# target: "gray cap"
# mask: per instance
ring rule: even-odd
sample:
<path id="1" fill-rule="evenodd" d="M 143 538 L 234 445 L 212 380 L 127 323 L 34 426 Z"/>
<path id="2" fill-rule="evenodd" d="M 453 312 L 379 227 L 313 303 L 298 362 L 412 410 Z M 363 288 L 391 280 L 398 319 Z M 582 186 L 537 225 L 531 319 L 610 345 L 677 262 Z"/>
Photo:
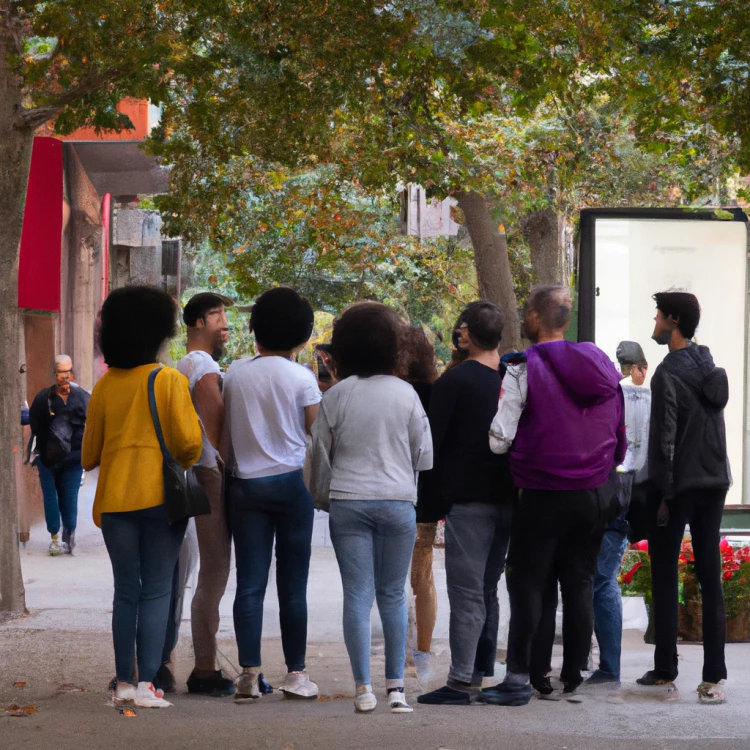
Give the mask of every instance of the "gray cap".
<path id="1" fill-rule="evenodd" d="M 635 365 L 639 367 L 645 366 L 648 364 L 642 349 L 640 345 L 636 342 L 630 341 L 622 341 L 617 345 L 616 356 L 620 365 Z"/>

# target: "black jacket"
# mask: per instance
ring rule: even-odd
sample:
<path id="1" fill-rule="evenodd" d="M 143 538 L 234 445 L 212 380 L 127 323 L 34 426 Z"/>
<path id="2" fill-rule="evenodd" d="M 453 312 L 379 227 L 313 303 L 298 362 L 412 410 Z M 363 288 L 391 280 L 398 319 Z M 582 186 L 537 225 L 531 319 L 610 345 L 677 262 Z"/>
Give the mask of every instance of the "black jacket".
<path id="1" fill-rule="evenodd" d="M 41 390 L 34 399 L 31 406 L 29 415 L 31 430 L 36 439 L 36 450 L 45 465 L 52 468 L 45 459 L 47 440 L 50 427 L 54 419 L 61 419 L 68 420 L 72 426 L 71 450 L 67 457 L 57 466 L 61 468 L 80 465 L 81 459 L 81 449 L 90 395 L 83 388 L 72 386 L 68 397 L 67 404 L 57 395 L 55 385 Z M 52 407 L 50 414 L 50 402 Z"/>
<path id="2" fill-rule="evenodd" d="M 729 489 L 731 478 L 727 455 L 724 415 L 723 411 L 729 396 L 728 380 L 725 369 L 715 366 L 709 348 L 689 343 L 687 348 L 670 352 L 656 370 L 651 384 L 652 396 L 649 441 L 649 478 L 665 499 L 670 500 L 689 490 L 706 488 Z"/>

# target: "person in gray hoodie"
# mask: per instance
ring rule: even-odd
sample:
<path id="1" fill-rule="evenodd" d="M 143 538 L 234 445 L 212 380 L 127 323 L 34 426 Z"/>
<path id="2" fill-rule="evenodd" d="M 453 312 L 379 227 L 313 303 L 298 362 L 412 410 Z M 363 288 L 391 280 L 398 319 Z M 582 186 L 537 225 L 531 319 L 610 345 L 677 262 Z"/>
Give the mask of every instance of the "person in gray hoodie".
<path id="1" fill-rule="evenodd" d="M 728 676 L 725 659 L 726 623 L 719 550 L 721 521 L 726 494 L 731 482 L 727 453 L 724 414 L 729 395 L 727 372 L 715 365 L 708 347 L 696 345 L 692 340 L 700 320 L 700 306 L 696 296 L 686 292 L 669 291 L 654 295 L 656 306 L 655 326 L 652 339 L 669 347 L 669 352 L 653 376 L 648 461 L 650 479 L 656 490 L 651 501 L 651 521 L 648 538 L 651 561 L 655 644 L 654 668 L 637 681 L 642 685 L 651 685 L 674 681 L 678 674 L 677 634 L 678 561 L 685 528 L 689 524 L 695 558 L 695 567 L 702 594 L 704 659 L 703 682 L 698 686 L 699 700 L 710 703 L 723 702 L 724 695 L 717 685 Z"/>
<path id="2" fill-rule="evenodd" d="M 349 307 L 334 323 L 331 348 L 338 383 L 325 393 L 312 431 L 311 492 L 318 508 L 330 504 L 330 533 L 340 569 L 344 593 L 343 629 L 356 687 L 355 708 L 358 712 L 372 712 L 378 704 L 370 680 L 370 611 L 376 598 L 382 622 L 385 642 L 385 672 L 388 703 L 392 713 L 411 713 L 404 691 L 407 626 L 405 587 L 416 536 L 417 473 L 432 468 L 432 441 L 428 420 L 414 387 L 400 378 L 404 324 L 394 309 L 372 301 Z"/>

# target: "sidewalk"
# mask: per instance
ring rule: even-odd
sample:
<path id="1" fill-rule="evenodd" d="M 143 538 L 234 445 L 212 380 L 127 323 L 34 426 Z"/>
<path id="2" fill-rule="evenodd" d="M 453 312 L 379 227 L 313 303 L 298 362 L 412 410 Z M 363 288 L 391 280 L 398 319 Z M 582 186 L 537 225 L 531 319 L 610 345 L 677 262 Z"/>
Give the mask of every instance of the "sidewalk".
<path id="1" fill-rule="evenodd" d="M 183 621 L 176 668 L 180 693 L 173 697 L 174 707 L 164 711 L 138 710 L 135 718 L 126 718 L 113 708 L 106 687 L 114 672 L 110 628 L 112 592 L 111 569 L 100 535 L 89 519 L 95 477 L 89 478 L 81 498 L 81 524 L 75 556 L 48 557 L 45 531 L 36 527 L 22 557 L 30 616 L 0 625 L 0 708 L 13 703 L 37 707 L 34 714 L 19 719 L 0 712 L 0 749 L 73 748 L 269 748 L 284 750 L 378 748 L 463 750 L 496 747 L 522 750 L 626 748 L 726 748 L 726 740 L 740 740 L 738 747 L 750 746 L 750 716 L 746 708 L 750 685 L 750 644 L 730 645 L 727 654 L 730 673 L 727 705 L 699 706 L 693 691 L 700 680 L 701 646 L 681 644 L 680 693 L 636 687 L 635 681 L 651 664 L 651 647 L 644 645 L 640 631 L 626 631 L 623 652 L 624 689 L 617 694 L 600 693 L 588 696 L 582 706 L 533 700 L 528 707 L 510 709 L 482 706 L 452 708 L 418 706 L 417 693 L 443 684 L 449 660 L 447 637 L 448 614 L 442 554 L 436 554 L 435 569 L 440 601 L 431 673 L 407 674 L 407 693 L 416 710 L 410 715 L 390 715 L 383 701 L 373 716 L 355 715 L 352 705 L 353 685 L 341 629 L 341 584 L 332 548 L 314 548 L 308 600 L 310 612 L 308 667 L 324 698 L 313 702 L 285 701 L 277 692 L 250 706 L 235 706 L 231 700 L 187 696 L 184 685 L 193 663 L 189 621 Z M 283 675 L 275 586 L 271 580 L 265 616 L 264 662 L 266 678 L 276 686 Z M 237 662 L 231 619 L 234 576 L 222 604 L 220 652 L 225 673 L 235 675 Z M 378 619 L 374 617 L 373 680 L 379 698 L 384 695 L 383 652 Z M 555 667 L 560 667 L 560 652 L 556 646 Z"/>

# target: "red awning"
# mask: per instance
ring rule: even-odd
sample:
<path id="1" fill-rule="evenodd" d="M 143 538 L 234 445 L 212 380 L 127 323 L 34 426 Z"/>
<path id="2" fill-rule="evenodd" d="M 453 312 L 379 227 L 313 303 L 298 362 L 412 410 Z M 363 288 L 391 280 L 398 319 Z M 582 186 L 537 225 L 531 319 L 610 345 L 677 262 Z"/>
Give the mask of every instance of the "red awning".
<path id="1" fill-rule="evenodd" d="M 63 212 L 63 142 L 53 138 L 39 137 L 34 139 L 29 179 L 26 198 L 20 253 L 18 281 L 18 307 L 28 309 L 59 312 L 61 300 L 61 267 Z"/>

